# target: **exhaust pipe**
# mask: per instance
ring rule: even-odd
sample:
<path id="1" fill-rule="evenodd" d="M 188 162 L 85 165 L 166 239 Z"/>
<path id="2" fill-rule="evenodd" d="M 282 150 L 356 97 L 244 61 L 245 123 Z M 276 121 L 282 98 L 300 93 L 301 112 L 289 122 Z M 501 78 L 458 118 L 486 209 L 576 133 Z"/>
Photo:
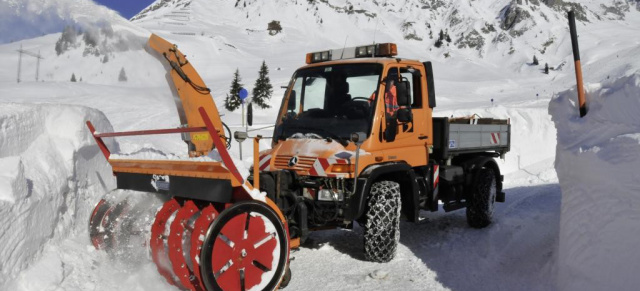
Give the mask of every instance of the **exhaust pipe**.
<path id="1" fill-rule="evenodd" d="M 577 83 L 578 99 L 579 103 L 580 117 L 584 117 L 587 113 L 587 109 L 585 97 L 581 65 L 580 58 L 576 27 L 575 20 L 575 14 L 573 10 L 568 12 L 569 23 L 572 45 L 574 58 L 575 68 Z"/>

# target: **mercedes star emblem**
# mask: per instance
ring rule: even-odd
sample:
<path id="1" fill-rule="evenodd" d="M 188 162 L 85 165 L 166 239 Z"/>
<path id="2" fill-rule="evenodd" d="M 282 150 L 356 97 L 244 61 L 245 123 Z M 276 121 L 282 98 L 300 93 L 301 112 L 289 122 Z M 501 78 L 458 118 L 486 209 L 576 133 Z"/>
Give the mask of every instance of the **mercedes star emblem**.
<path id="1" fill-rule="evenodd" d="M 289 160 L 288 165 L 290 167 L 291 167 L 295 166 L 298 162 L 298 157 L 296 156 L 294 156 Z"/>

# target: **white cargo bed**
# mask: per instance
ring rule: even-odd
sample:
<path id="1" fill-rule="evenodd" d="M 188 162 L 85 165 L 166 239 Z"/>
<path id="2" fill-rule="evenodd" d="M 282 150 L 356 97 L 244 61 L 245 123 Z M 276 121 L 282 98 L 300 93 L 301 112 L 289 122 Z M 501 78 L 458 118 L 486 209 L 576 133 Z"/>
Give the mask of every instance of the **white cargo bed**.
<path id="1" fill-rule="evenodd" d="M 502 155 L 510 150 L 510 131 L 511 127 L 508 120 L 456 118 L 457 119 L 441 118 L 433 118 L 434 132 L 434 145 L 432 157 L 438 160 L 445 160 L 454 156 L 467 153 L 492 152 L 498 155 Z"/>

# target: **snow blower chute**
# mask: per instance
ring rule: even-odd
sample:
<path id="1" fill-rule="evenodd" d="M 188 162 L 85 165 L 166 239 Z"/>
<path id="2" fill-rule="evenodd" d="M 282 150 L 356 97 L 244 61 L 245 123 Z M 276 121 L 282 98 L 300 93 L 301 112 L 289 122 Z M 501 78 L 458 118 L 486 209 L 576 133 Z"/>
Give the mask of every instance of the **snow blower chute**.
<path id="1" fill-rule="evenodd" d="M 128 253 L 135 248 L 145 256 L 148 250 L 160 274 L 170 283 L 181 289 L 194 290 L 273 290 L 286 284 L 289 277 L 289 249 L 291 244 L 286 220 L 276 205 L 257 190 L 258 176 L 251 184 L 241 175 L 227 151 L 231 132 L 225 134 L 220 116 L 208 89 L 193 67 L 176 46 L 153 34 L 148 43 L 149 51 L 160 59 L 169 71 L 182 126 L 178 128 L 104 133 L 97 133 L 89 120 L 87 125 L 100 149 L 111 166 L 116 177 L 118 189 L 106 194 L 97 204 L 90 218 L 89 227 L 91 241 L 95 248 L 116 256 L 126 256 L 130 259 L 138 259 Z M 129 136 L 165 134 L 180 133 L 188 146 L 189 157 L 199 159 L 163 160 L 114 159 L 102 139 Z M 253 161 L 259 161 L 256 147 Z"/>

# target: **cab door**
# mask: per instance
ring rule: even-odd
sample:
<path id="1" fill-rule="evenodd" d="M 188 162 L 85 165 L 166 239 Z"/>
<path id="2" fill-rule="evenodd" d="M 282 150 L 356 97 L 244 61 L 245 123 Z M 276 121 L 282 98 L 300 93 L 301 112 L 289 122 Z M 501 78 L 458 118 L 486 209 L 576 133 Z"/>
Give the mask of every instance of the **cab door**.
<path id="1" fill-rule="evenodd" d="M 397 160 L 404 161 L 413 166 L 420 166 L 428 164 L 428 149 L 427 145 L 430 137 L 427 132 L 427 114 L 425 114 L 426 96 L 422 81 L 424 74 L 424 69 L 420 66 L 412 66 L 404 64 L 392 65 L 387 69 L 386 73 L 384 94 L 379 97 L 384 98 L 382 103 L 385 106 L 383 123 L 382 144 L 385 153 L 384 156 L 385 160 Z M 394 85 L 400 82 L 405 82 L 409 85 L 408 88 L 409 106 L 395 106 L 397 103 L 390 99 L 394 99 Z M 398 114 L 403 109 L 411 112 L 410 119 L 406 119 L 406 114 Z M 393 130 L 388 130 L 387 127 L 396 127 L 395 134 L 393 134 Z M 405 115 L 404 119 L 398 115 Z"/>

